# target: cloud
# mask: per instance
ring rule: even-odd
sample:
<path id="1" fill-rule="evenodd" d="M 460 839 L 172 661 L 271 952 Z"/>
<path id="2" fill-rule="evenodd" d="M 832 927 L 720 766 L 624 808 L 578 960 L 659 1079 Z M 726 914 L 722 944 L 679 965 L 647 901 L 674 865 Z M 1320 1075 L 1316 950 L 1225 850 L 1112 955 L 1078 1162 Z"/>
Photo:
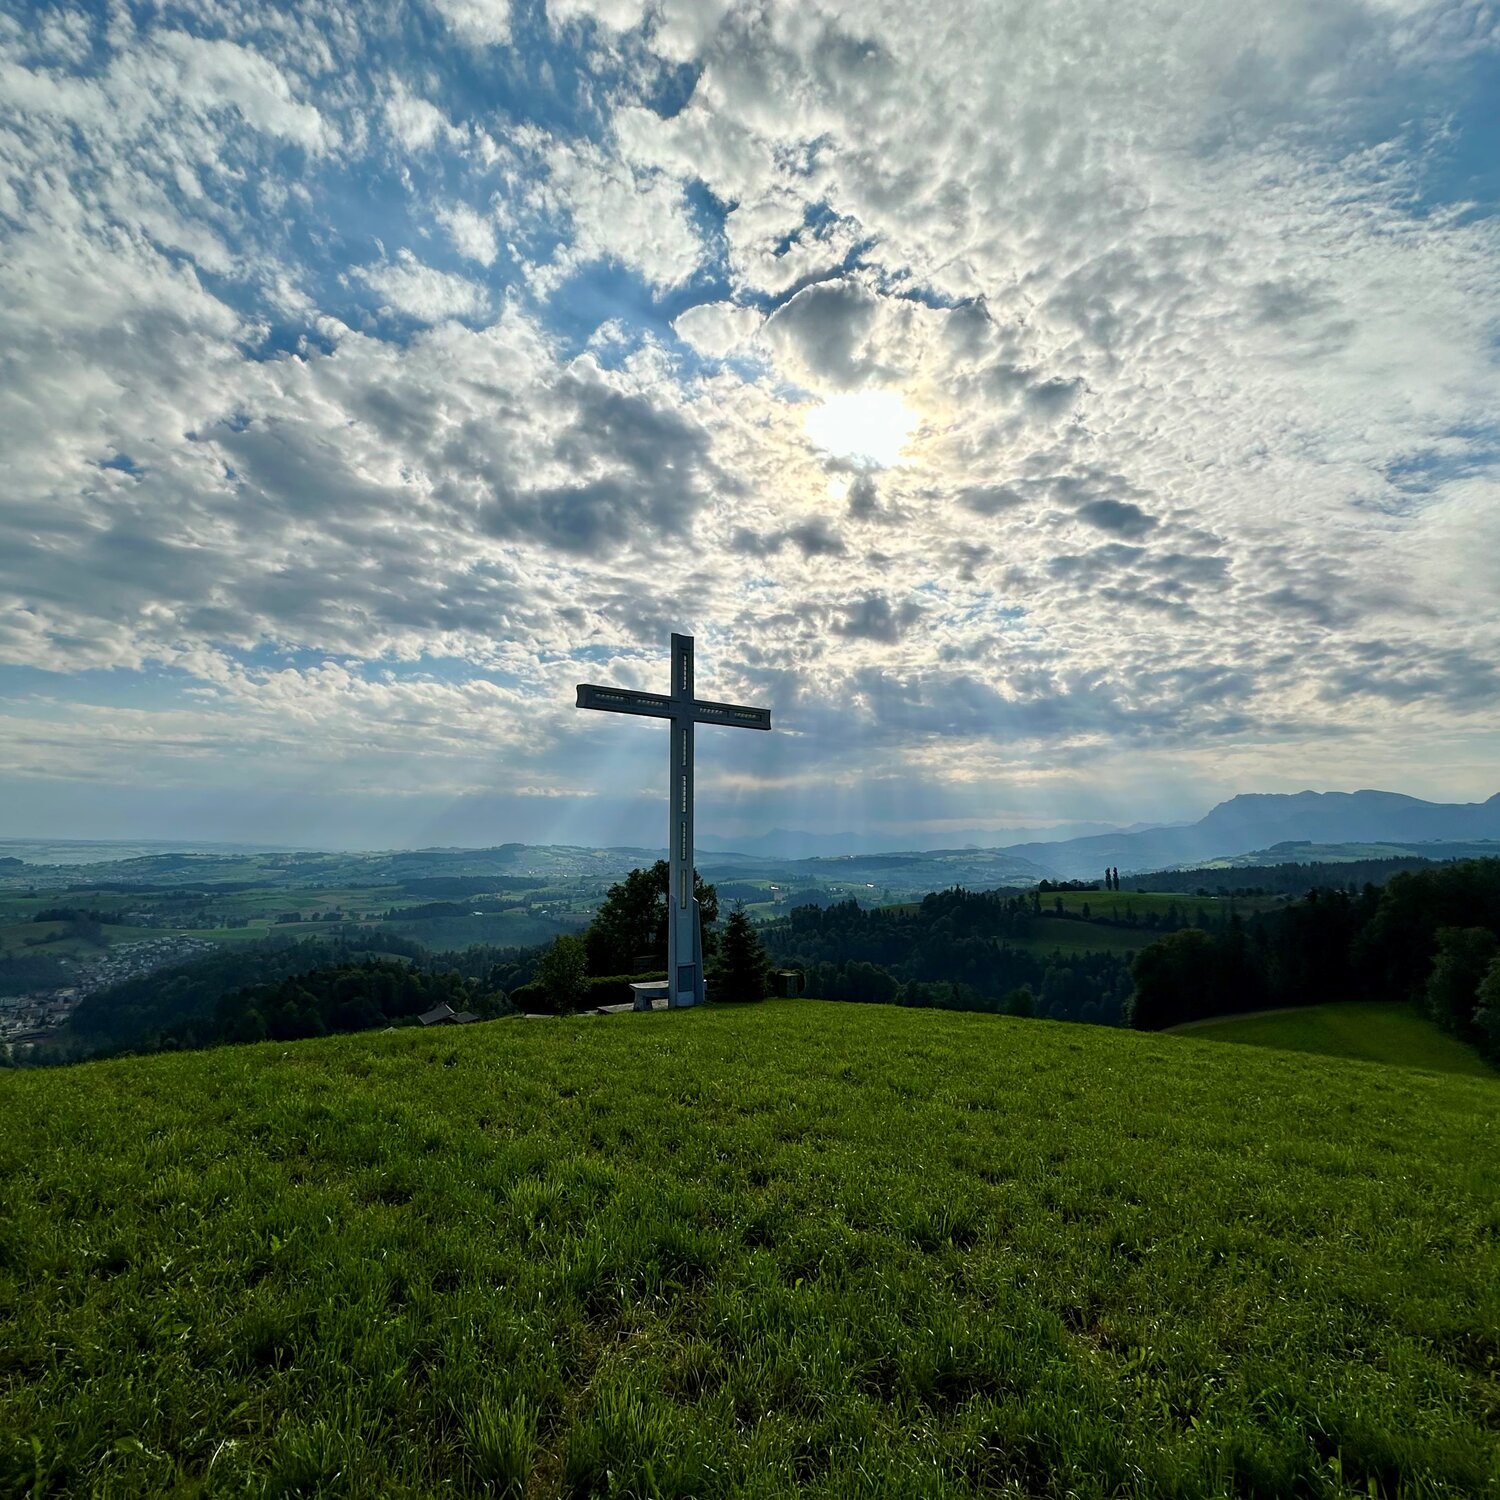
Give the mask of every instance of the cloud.
<path id="1" fill-rule="evenodd" d="M 395 262 L 355 268 L 352 273 L 383 298 L 387 309 L 426 323 L 434 323 L 449 318 L 479 318 L 486 313 L 490 302 L 485 290 L 476 283 L 453 273 L 444 272 L 422 263 L 410 251 L 401 250 Z"/>
<path id="2" fill-rule="evenodd" d="M 428 100 L 413 93 L 398 78 L 384 104 L 384 122 L 395 140 L 409 153 L 430 149 L 442 139 L 462 138 L 438 108 Z"/>
<path id="3" fill-rule="evenodd" d="M 673 330 L 697 352 L 710 358 L 722 359 L 742 348 L 758 332 L 763 320 L 762 315 L 753 308 L 720 302 L 716 303 L 701 303 L 687 309 L 674 320 Z"/>
<path id="4" fill-rule="evenodd" d="M 541 10 L 442 0 L 428 20 L 324 10 L 54 13 L 0 32 L 0 451 L 0 668 L 57 674 L 7 732 L 26 775 L 165 777 L 175 750 L 206 779 L 251 753 L 406 797 L 429 741 L 456 796 L 484 783 L 465 737 L 492 748 L 488 775 L 545 791 L 591 789 L 567 755 L 569 686 L 584 668 L 650 676 L 667 629 L 696 629 L 724 697 L 763 691 L 790 734 L 722 751 L 726 775 L 756 764 L 783 789 L 775 818 L 840 805 L 839 779 L 931 815 L 1010 794 L 1083 796 L 1090 759 L 1128 742 L 1139 774 L 1120 799 L 1274 784 L 1281 773 L 1491 791 L 1500 449 L 1493 413 L 1500 223 L 1462 178 L 1496 141 L 1474 67 L 1495 28 L 1435 5 L 1264 8 L 1000 9 L 558 0 Z M 912 420 L 898 463 L 879 471 L 810 440 L 806 413 L 885 392 Z M 119 702 L 88 702 L 94 668 L 113 668 Z M 857 741 L 820 704 L 853 702 Z"/>
<path id="5" fill-rule="evenodd" d="M 852 603 L 833 628 L 840 636 L 885 643 L 895 643 L 921 616 L 921 608 L 910 600 L 895 608 L 883 594 L 873 594 Z"/>
<path id="6" fill-rule="evenodd" d="M 559 227 L 566 227 L 566 236 L 551 259 L 534 265 L 531 284 L 545 296 L 579 271 L 594 262 L 616 263 L 637 270 L 654 288 L 673 288 L 687 282 L 702 265 L 706 250 L 692 217 L 682 181 L 649 167 L 635 164 L 590 141 L 567 141 L 535 131 L 524 133 L 522 163 L 529 179 L 507 206 L 504 216 L 517 231 L 553 239 Z"/>
<path id="7" fill-rule="evenodd" d="M 467 42 L 481 47 L 507 44 L 511 38 L 511 0 L 431 0 L 435 8 L 451 28 Z"/>
<path id="8" fill-rule="evenodd" d="M 446 229 L 454 247 L 463 257 L 487 267 L 494 262 L 497 252 L 495 229 L 492 221 L 462 202 L 437 209 L 437 217 Z"/>
<path id="9" fill-rule="evenodd" d="M 876 297 L 863 286 L 848 280 L 811 286 L 796 294 L 772 315 L 766 325 L 765 336 L 804 378 L 845 391 L 880 373 L 867 341 L 874 328 L 878 306 Z"/>
<path id="10" fill-rule="evenodd" d="M 1134 503 L 1105 499 L 1088 501 L 1079 507 L 1076 513 L 1079 519 L 1099 529 L 1124 537 L 1139 538 L 1153 530 L 1158 522 Z"/>

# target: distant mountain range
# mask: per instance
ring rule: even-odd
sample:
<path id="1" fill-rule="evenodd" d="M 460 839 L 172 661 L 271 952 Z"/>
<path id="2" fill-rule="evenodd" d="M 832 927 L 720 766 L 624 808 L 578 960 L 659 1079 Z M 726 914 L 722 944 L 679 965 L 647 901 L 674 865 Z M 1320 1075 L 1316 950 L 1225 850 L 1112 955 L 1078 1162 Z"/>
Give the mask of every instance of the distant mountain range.
<path id="1" fill-rule="evenodd" d="M 697 835 L 697 848 L 712 853 L 735 853 L 784 860 L 927 851 L 933 849 L 933 835 L 899 836 L 845 832 L 828 834 L 778 828 L 756 836 L 724 836 L 707 833 Z M 996 849 L 1023 841 L 1048 843 L 1096 835 L 1129 833 L 1159 824 L 1137 823 L 1127 827 L 1103 822 L 1071 822 L 1036 828 L 969 829 L 945 833 L 945 849 Z"/>
<path id="2" fill-rule="evenodd" d="M 980 833 L 962 846 L 912 851 L 879 836 L 801 834 L 782 829 L 754 838 L 701 838 L 698 867 L 709 880 L 760 879 L 791 887 L 829 887 L 865 899 L 904 899 L 957 884 L 973 889 L 1030 885 L 1043 878 L 1095 879 L 1110 865 L 1127 874 L 1203 865 L 1322 861 L 1414 854 L 1440 859 L 1500 852 L 1500 795 L 1475 804 L 1438 804 L 1386 791 L 1244 795 L 1222 802 L 1196 823 L 1138 826 L 1072 834 L 1099 825 L 1073 824 L 1039 831 L 1073 835 L 1003 843 L 1004 833 Z M 458 879 L 479 888 L 492 876 L 514 883 L 605 882 L 664 855 L 661 848 L 528 845 L 359 852 L 271 851 L 239 845 L 0 840 L 0 889 L 106 880 L 123 885 L 181 885 L 236 881 L 281 886 L 326 886 Z"/>
<path id="3" fill-rule="evenodd" d="M 1227 858 L 1290 841 L 1307 841 L 1317 844 L 1412 844 L 1500 839 L 1500 793 L 1483 803 L 1438 804 L 1391 792 L 1364 790 L 1351 793 L 1242 794 L 1218 805 L 1196 823 L 1054 841 L 1033 841 L 1005 846 L 1003 852 L 1042 867 L 1063 878 L 1090 878 L 1112 865 L 1124 872 L 1154 870 Z"/>

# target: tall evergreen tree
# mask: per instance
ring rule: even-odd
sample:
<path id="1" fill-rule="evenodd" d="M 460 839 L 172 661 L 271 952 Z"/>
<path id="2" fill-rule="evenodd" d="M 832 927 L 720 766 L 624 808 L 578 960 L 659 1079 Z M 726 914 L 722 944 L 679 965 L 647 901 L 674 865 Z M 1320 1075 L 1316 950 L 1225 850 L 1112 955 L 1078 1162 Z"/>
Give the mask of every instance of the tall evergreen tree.
<path id="1" fill-rule="evenodd" d="M 759 937 L 742 908 L 738 906 L 729 916 L 721 942 L 719 965 L 712 977 L 710 993 L 714 999 L 735 1002 L 757 1001 L 765 998 L 769 985 L 769 960 Z"/>

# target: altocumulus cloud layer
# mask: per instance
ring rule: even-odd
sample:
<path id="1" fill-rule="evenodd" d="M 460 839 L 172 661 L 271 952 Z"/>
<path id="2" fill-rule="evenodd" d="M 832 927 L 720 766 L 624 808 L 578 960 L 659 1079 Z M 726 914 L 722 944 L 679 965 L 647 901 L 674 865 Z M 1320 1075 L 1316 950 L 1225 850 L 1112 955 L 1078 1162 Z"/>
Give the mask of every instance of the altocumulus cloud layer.
<path id="1" fill-rule="evenodd" d="M 973 827 L 1076 815 L 1177 816 L 1233 789 L 1384 783 L 1443 797 L 1492 793 L 1500 643 L 1500 229 L 1496 229 L 1500 17 L 1490 5 L 1412 3 L 829 5 L 807 0 L 458 0 L 288 9 L 202 1 L 181 6 L 24 6 L 0 18 L 0 610 L 5 832 L 146 833 L 382 843 L 431 838 L 649 838 L 662 740 L 646 726 L 580 720 L 570 690 L 582 678 L 663 686 L 666 631 L 696 631 L 705 688 L 772 705 L 784 734 L 715 737 L 704 758 L 705 826 Z"/>

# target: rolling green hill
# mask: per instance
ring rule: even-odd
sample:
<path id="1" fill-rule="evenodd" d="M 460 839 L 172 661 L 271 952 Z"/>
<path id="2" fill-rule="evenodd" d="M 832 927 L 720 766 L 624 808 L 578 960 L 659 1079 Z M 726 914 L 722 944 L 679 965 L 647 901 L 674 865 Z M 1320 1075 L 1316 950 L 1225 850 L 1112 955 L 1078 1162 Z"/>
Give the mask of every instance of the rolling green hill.
<path id="1" fill-rule="evenodd" d="M 1342 1002 L 1245 1016 L 1230 1016 L 1189 1023 L 1171 1030 L 1203 1040 L 1232 1042 L 1433 1070 L 1500 1080 L 1473 1048 L 1442 1030 L 1415 1005 L 1384 1002 Z"/>
<path id="2" fill-rule="evenodd" d="M 779 1002 L 740 1009 L 369 1034 L 0 1076 L 0 1493 L 1048 1496 L 1499 1496 L 1500 1082 L 1173 1038 L 951 1013 Z"/>

